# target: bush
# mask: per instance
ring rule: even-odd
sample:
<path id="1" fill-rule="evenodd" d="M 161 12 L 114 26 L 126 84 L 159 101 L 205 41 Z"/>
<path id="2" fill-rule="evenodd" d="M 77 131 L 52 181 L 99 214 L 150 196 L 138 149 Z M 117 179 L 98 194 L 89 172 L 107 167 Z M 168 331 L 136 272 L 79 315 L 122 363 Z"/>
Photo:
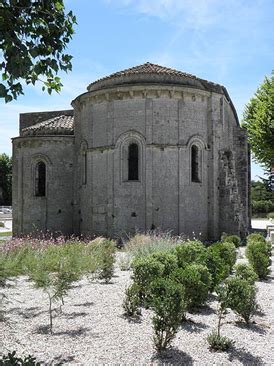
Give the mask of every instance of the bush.
<path id="1" fill-rule="evenodd" d="M 204 258 L 204 262 L 210 273 L 212 282 L 211 283 L 211 290 L 214 290 L 223 280 L 229 276 L 230 272 L 230 267 L 222 257 L 220 257 L 220 252 L 217 250 L 215 250 L 214 246 L 210 246 L 207 250 L 206 254 Z"/>
<path id="2" fill-rule="evenodd" d="M 0 288 L 5 286 L 7 280 L 15 275 L 16 271 L 14 267 L 14 265 L 12 261 L 6 254 L 0 252 Z"/>
<path id="3" fill-rule="evenodd" d="M 113 276 L 114 272 L 115 254 L 115 247 L 113 242 L 108 240 L 105 240 L 101 245 L 101 251 L 99 261 L 99 279 L 104 279 L 107 284 L 110 281 Z"/>
<path id="4" fill-rule="evenodd" d="M 246 257 L 247 257 L 250 264 L 260 279 L 266 279 L 269 272 L 268 266 L 269 267 L 271 263 L 270 254 L 271 256 L 271 250 L 268 244 L 264 241 L 251 241 L 249 240 L 247 245 L 246 252 Z"/>
<path id="5" fill-rule="evenodd" d="M 244 319 L 247 324 L 249 323 L 250 319 L 256 311 L 258 307 L 256 300 L 256 289 L 255 285 L 246 280 L 240 278 L 234 277 L 230 277 L 225 281 L 224 286 L 226 289 L 226 303 L 229 308 Z"/>
<path id="6" fill-rule="evenodd" d="M 145 300 L 148 300 L 148 291 L 149 287 L 154 280 L 163 276 L 165 270 L 165 266 L 161 263 L 155 259 L 150 257 L 139 258 L 135 259 L 132 265 L 133 269 L 133 280 L 135 284 L 139 287 L 139 294 L 141 303 L 143 304 Z"/>
<path id="7" fill-rule="evenodd" d="M 230 347 L 232 343 L 230 339 L 224 336 L 219 335 L 216 331 L 213 331 L 208 335 L 207 340 L 210 346 L 210 348 L 216 351 L 225 351 Z"/>
<path id="8" fill-rule="evenodd" d="M 272 200 L 252 200 L 252 214 L 257 214 L 266 213 L 270 212 L 274 210 L 274 204 Z"/>
<path id="9" fill-rule="evenodd" d="M 175 248 L 175 253 L 177 257 L 178 263 L 179 268 L 184 268 L 188 265 L 192 263 L 203 263 L 203 259 L 205 255 L 206 251 L 206 249 L 202 242 L 198 241 L 187 241 L 189 242 L 184 242 L 180 245 Z"/>
<path id="10" fill-rule="evenodd" d="M 134 283 L 126 289 L 124 302 L 123 303 L 123 307 L 126 315 L 130 317 L 139 316 L 141 315 L 140 306 L 140 300 L 139 296 L 140 290 L 138 286 Z"/>
<path id="11" fill-rule="evenodd" d="M 4 228 L 5 226 L 4 222 L 1 222 L 0 220 L 0 227 Z"/>
<path id="12" fill-rule="evenodd" d="M 270 219 L 274 219 L 274 212 L 271 212 L 267 214 L 267 218 Z"/>
<path id="13" fill-rule="evenodd" d="M 239 236 L 235 235 L 228 235 L 224 233 L 221 237 L 221 241 L 224 242 L 230 242 L 234 244 L 237 249 L 240 246 L 241 240 Z"/>
<path id="14" fill-rule="evenodd" d="M 220 242 L 214 243 L 211 247 L 211 249 L 217 253 L 220 257 L 229 267 L 230 271 L 231 271 L 236 261 L 237 256 L 236 249 L 235 245 L 231 242 L 225 242 Z"/>
<path id="15" fill-rule="evenodd" d="M 155 314 L 152 319 L 154 334 L 153 338 L 155 347 L 159 351 L 166 349 L 174 338 L 178 330 L 185 310 L 184 307 L 184 294 L 182 286 L 169 279 L 159 278 L 151 283 L 150 289 L 151 303 L 151 307 Z"/>
<path id="16" fill-rule="evenodd" d="M 247 264 L 239 264 L 234 267 L 235 269 L 235 277 L 245 280 L 252 284 L 253 284 L 258 280 L 258 276 L 251 266 Z"/>
<path id="17" fill-rule="evenodd" d="M 1 359 L 0 360 L 0 365 L 12 366 L 40 366 L 40 363 L 36 361 L 36 358 L 30 355 L 24 358 L 17 357 L 16 355 L 16 351 L 13 351 L 13 352 L 6 354 L 8 355 L 3 355 Z"/>
<path id="18" fill-rule="evenodd" d="M 162 264 L 163 264 L 164 268 L 163 276 L 165 277 L 170 275 L 178 266 L 177 265 L 177 257 L 173 254 L 171 254 L 167 252 L 156 252 L 151 255 L 151 258 L 157 261 Z"/>
<path id="19" fill-rule="evenodd" d="M 253 234 L 249 234 L 246 239 L 247 239 L 247 243 L 255 241 L 256 242 L 263 242 L 264 244 L 265 240 L 265 239 L 263 235 L 258 233 L 251 233 Z"/>
<path id="20" fill-rule="evenodd" d="M 208 269 L 204 265 L 196 264 L 191 264 L 183 268 L 185 269 L 180 268 L 173 272 L 173 276 L 174 280 L 182 285 L 183 285 L 185 293 L 185 301 L 187 310 L 191 310 L 196 309 L 200 307 L 207 301 L 208 295 L 209 290 L 211 286 L 211 276 Z"/>

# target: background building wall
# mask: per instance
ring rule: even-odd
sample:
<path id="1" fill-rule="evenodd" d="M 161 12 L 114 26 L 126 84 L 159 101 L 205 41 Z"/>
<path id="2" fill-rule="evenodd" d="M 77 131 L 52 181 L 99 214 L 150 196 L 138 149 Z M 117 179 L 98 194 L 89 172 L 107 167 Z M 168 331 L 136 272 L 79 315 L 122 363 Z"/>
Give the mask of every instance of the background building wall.
<path id="1" fill-rule="evenodd" d="M 39 230 L 59 231 L 65 234 L 104 235 L 113 237 L 156 228 L 202 239 L 219 239 L 222 232 L 245 234 L 250 224 L 248 195 L 249 187 L 249 156 L 245 132 L 239 127 L 234 110 L 225 93 L 203 90 L 193 87 L 158 84 L 154 85 L 126 85 L 88 92 L 73 100 L 74 116 L 74 136 L 41 136 L 21 137 L 13 139 L 14 153 L 13 196 L 14 218 L 14 236 Z M 34 165 L 40 159 L 46 161 L 47 169 L 47 197 L 34 197 Z M 127 154 L 129 143 L 137 143 L 139 151 L 139 181 L 128 181 L 127 170 L 128 158 Z M 194 144 L 199 150 L 200 182 L 191 181 L 191 149 Z M 21 121 L 23 126 L 35 123 L 35 118 L 28 113 Z M 53 111 L 48 117 L 59 113 Z"/>
<path id="2" fill-rule="evenodd" d="M 18 235 L 49 231 L 67 234 L 72 234 L 73 226 L 72 218 L 73 208 L 72 204 L 73 190 L 73 170 L 74 140 L 73 136 L 57 137 L 53 136 L 47 137 L 24 137 L 13 139 L 13 235 Z M 43 161 L 46 165 L 46 197 L 35 197 L 35 166 L 38 161 Z"/>

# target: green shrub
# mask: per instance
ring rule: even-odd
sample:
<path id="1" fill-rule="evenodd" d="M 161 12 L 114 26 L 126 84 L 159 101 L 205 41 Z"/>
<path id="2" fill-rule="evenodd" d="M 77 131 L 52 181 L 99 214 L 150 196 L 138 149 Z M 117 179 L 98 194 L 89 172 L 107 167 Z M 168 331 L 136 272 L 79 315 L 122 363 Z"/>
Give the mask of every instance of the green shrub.
<path id="1" fill-rule="evenodd" d="M 123 306 L 125 314 L 126 315 L 130 317 L 134 317 L 142 315 L 141 314 L 140 305 L 140 297 L 139 299 L 140 290 L 138 286 L 134 283 L 126 289 L 125 294 L 125 298 L 123 302 Z"/>
<path id="2" fill-rule="evenodd" d="M 156 252 L 151 255 L 151 258 L 154 259 L 160 263 L 163 264 L 164 268 L 163 277 L 168 276 L 178 267 L 177 262 L 177 257 L 173 254 L 166 252 Z"/>
<path id="3" fill-rule="evenodd" d="M 0 288 L 5 286 L 7 280 L 15 275 L 16 273 L 13 262 L 10 259 L 5 253 L 0 252 Z"/>
<path id="4" fill-rule="evenodd" d="M 204 262 L 210 273 L 212 282 L 211 283 L 211 290 L 214 290 L 223 280 L 229 276 L 230 272 L 230 267 L 226 262 L 220 255 L 219 251 L 215 249 L 213 245 L 209 247 L 208 248 L 206 254 L 204 257 Z"/>
<path id="5" fill-rule="evenodd" d="M 258 280 L 258 276 L 251 266 L 247 264 L 239 264 L 234 267 L 235 271 L 235 277 L 246 280 L 247 281 L 252 284 L 253 284 Z"/>
<path id="6" fill-rule="evenodd" d="M 4 228 L 5 226 L 5 224 L 4 223 L 0 221 L 0 227 Z"/>
<path id="7" fill-rule="evenodd" d="M 267 218 L 270 219 L 274 219 L 274 212 L 271 212 L 267 214 Z"/>
<path id="8" fill-rule="evenodd" d="M 246 250 L 246 256 L 250 264 L 260 279 L 266 279 L 269 272 L 268 266 L 269 267 L 271 263 L 270 254 L 271 256 L 271 251 L 269 245 L 264 241 L 249 241 Z"/>
<path id="9" fill-rule="evenodd" d="M 188 242 L 184 242 L 180 245 L 175 248 L 175 253 L 177 257 L 178 265 L 180 268 L 184 268 L 188 265 L 192 263 L 203 263 L 203 259 L 205 255 L 206 251 L 206 249 L 202 242 L 198 241 L 186 241 Z"/>
<path id="10" fill-rule="evenodd" d="M 235 245 L 231 242 L 225 242 L 220 242 L 214 243 L 211 247 L 211 249 L 217 253 L 220 257 L 229 267 L 230 271 L 231 271 L 236 261 L 237 256 L 236 249 Z"/>
<path id="11" fill-rule="evenodd" d="M 110 281 L 113 276 L 114 272 L 115 254 L 115 247 L 113 242 L 108 240 L 106 240 L 102 243 L 101 252 L 101 256 L 99 260 L 99 277 L 100 279 L 104 279 L 107 284 Z"/>
<path id="12" fill-rule="evenodd" d="M 154 332 L 154 336 L 153 338 L 155 347 L 159 351 L 166 349 L 174 338 L 180 326 L 183 315 L 185 310 L 184 305 L 184 294 L 183 287 L 170 279 L 159 278 L 152 282 L 150 287 L 151 307 L 154 312 L 152 320 Z"/>
<path id="13" fill-rule="evenodd" d="M 217 351 L 225 351 L 230 347 L 232 343 L 230 339 L 224 336 L 219 335 L 216 331 L 213 331 L 208 335 L 207 340 L 209 344 L 211 349 Z"/>
<path id="14" fill-rule="evenodd" d="M 16 355 L 16 351 L 12 351 L 14 352 L 10 352 L 6 355 L 3 355 L 0 360 L 0 365 L 3 366 L 40 366 L 40 363 L 36 361 L 36 358 L 30 355 L 24 358 L 18 357 Z"/>
<path id="15" fill-rule="evenodd" d="M 148 300 L 148 291 L 149 287 L 154 280 L 163 276 L 165 270 L 165 266 L 161 263 L 155 259 L 150 257 L 146 257 L 140 258 L 135 259 L 132 265 L 133 269 L 133 280 L 135 284 L 139 287 L 139 291 L 140 299 L 142 303 L 146 300 Z"/>
<path id="16" fill-rule="evenodd" d="M 246 239 L 247 241 L 247 243 L 255 241 L 256 242 L 265 242 L 265 239 L 263 235 L 258 233 L 251 233 L 253 234 L 249 234 Z"/>
<path id="17" fill-rule="evenodd" d="M 211 286 L 211 276 L 206 266 L 199 264 L 191 264 L 183 268 L 185 269 L 180 268 L 173 272 L 173 277 L 175 281 L 183 285 L 185 293 L 185 301 L 187 310 L 191 310 L 196 309 L 200 307 L 207 301 L 208 295 L 209 290 Z"/>
<path id="18" fill-rule="evenodd" d="M 237 248 L 240 246 L 241 240 L 239 236 L 235 235 L 228 235 L 224 233 L 223 234 L 221 237 L 221 241 L 224 242 L 232 242 L 235 246 Z"/>
<path id="19" fill-rule="evenodd" d="M 224 286 L 226 289 L 226 296 L 227 296 L 226 300 L 227 306 L 233 311 L 244 319 L 247 324 L 249 323 L 250 319 L 256 311 L 258 307 L 256 300 L 256 289 L 255 285 L 246 280 L 240 278 L 234 277 L 230 277 L 225 281 Z"/>
<path id="20" fill-rule="evenodd" d="M 270 212 L 274 210 L 274 204 L 272 200 L 252 200 L 252 214 L 255 214 L 266 213 Z"/>
<path id="21" fill-rule="evenodd" d="M 92 278 L 96 277 L 100 279 L 104 279 L 107 284 L 110 281 L 114 273 L 115 253 L 115 246 L 113 241 L 107 239 L 102 237 L 98 237 L 83 247 L 83 253 L 81 261 L 82 270 L 86 272 L 87 275 L 91 274 Z"/>

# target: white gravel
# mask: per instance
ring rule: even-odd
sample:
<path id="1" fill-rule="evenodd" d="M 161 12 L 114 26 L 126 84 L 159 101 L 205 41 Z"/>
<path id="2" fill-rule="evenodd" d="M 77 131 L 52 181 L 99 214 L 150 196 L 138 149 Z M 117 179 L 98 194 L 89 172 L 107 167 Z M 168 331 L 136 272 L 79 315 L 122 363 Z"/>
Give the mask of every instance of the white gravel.
<path id="1" fill-rule="evenodd" d="M 261 312 L 254 317 L 254 323 L 248 328 L 241 323 L 237 323 L 237 318 L 230 312 L 222 329 L 222 333 L 234 341 L 233 347 L 227 352 L 211 352 L 208 347 L 206 337 L 217 325 L 216 302 L 213 297 L 200 314 L 187 314 L 190 321 L 184 324 L 172 344 L 172 348 L 160 357 L 153 349 L 151 317 L 151 312 L 144 309 L 140 322 L 130 322 L 123 315 L 122 303 L 126 286 L 130 283 L 130 271 L 122 272 L 117 269 L 113 280 L 109 285 L 84 279 L 77 283 L 66 298 L 62 314 L 58 314 L 54 319 L 52 336 L 48 332 L 48 311 L 47 295 L 42 291 L 34 289 L 31 283 L 21 276 L 15 285 L 3 291 L 7 298 L 5 305 L 5 321 L 0 323 L 0 353 L 16 350 L 19 355 L 25 355 L 32 354 L 40 361 L 47 365 L 67 364 L 72 365 L 150 365 L 154 364 L 173 365 L 274 365 L 274 340 L 273 335 L 274 313 L 274 299 L 273 278 L 263 282 L 258 282 L 258 301 L 261 307 Z"/>

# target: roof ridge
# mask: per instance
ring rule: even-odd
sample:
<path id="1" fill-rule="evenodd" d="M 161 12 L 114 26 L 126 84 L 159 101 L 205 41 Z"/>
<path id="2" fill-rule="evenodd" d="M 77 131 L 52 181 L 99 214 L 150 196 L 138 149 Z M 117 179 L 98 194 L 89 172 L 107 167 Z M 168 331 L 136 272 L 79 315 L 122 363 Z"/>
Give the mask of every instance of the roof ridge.
<path id="1" fill-rule="evenodd" d="M 102 82 L 118 78 L 134 75 L 142 74 L 147 75 L 151 74 L 162 75 L 167 75 L 171 77 L 186 77 L 194 80 L 199 82 L 209 84 L 213 86 L 218 86 L 222 87 L 222 85 L 198 77 L 192 74 L 188 73 L 172 68 L 147 61 L 145 63 L 128 68 L 111 74 L 98 79 L 88 85 L 88 90 L 94 85 L 99 84 Z"/>

